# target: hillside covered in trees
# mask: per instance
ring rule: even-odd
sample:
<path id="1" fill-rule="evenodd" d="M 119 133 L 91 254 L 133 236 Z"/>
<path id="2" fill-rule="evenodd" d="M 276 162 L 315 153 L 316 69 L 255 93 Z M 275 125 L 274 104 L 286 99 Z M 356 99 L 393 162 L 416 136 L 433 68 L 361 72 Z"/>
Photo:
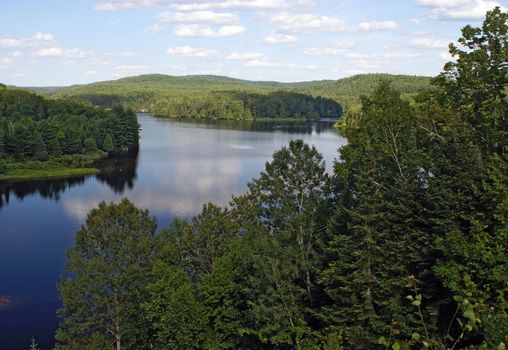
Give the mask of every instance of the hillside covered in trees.
<path id="1" fill-rule="evenodd" d="M 59 166 L 77 168 L 91 164 L 89 160 L 108 152 L 127 150 L 138 147 L 139 133 L 139 126 L 136 116 L 132 111 L 117 107 L 112 110 L 85 105 L 77 102 L 49 99 L 40 96 L 23 90 L 9 89 L 4 86 L 0 86 L 0 174 L 29 165 L 34 168 L 55 167 Z"/>
<path id="2" fill-rule="evenodd" d="M 370 93 L 373 87 L 380 79 L 389 78 L 397 88 L 406 94 L 413 94 L 418 90 L 429 86 L 430 79 L 425 77 L 399 76 L 380 74 L 360 75 L 336 81 L 321 81 L 297 83 L 259 82 L 216 76 L 189 76 L 179 77 L 156 74 L 152 74 L 84 85 L 74 86 L 57 90 L 53 95 L 59 97 L 73 98 L 99 105 L 110 106 L 118 104 L 140 111 L 145 110 L 157 115 L 186 117 L 240 119 L 279 118 L 295 118 L 312 119 L 322 116 L 338 117 L 344 113 L 344 107 L 355 109 L 359 104 L 360 95 Z"/>
<path id="3" fill-rule="evenodd" d="M 56 335 L 58 349 L 344 349 L 507 349 L 508 332 L 508 106 L 506 93 L 508 86 L 508 15 L 497 8 L 489 13 L 482 28 L 464 27 L 459 47 L 449 49 L 457 61 L 446 64 L 441 75 L 433 80 L 433 89 L 420 92 L 412 104 L 385 81 L 364 98 L 354 128 L 345 129 L 348 144 L 340 149 L 340 160 L 335 163 L 333 175 L 326 173 L 322 157 L 314 148 L 296 140 L 275 153 L 259 177 L 250 182 L 246 194 L 234 198 L 226 209 L 209 203 L 191 221 L 175 220 L 170 227 L 157 233 L 157 220 L 125 199 L 120 204 L 102 203 L 91 212 L 76 236 L 76 245 L 68 251 L 67 270 L 59 285 L 63 306 L 59 313 L 61 323 Z"/>

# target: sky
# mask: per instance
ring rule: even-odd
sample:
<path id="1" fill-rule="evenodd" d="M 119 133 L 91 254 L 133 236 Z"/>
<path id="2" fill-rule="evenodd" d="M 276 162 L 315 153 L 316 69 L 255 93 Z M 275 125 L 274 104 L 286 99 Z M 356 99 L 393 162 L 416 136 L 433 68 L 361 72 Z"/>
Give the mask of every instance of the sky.
<path id="1" fill-rule="evenodd" d="M 460 29 L 468 24 L 480 26 L 487 10 L 500 5 L 506 12 L 508 0 L 233 0 L 0 0 L 0 82 L 20 86 L 57 86 L 87 83 L 143 74 L 156 73 L 175 75 L 206 74 L 221 75 L 250 80 L 271 80 L 289 82 L 341 78 L 362 73 L 389 73 L 433 76 L 439 73 L 449 59 L 447 45 L 460 37 Z"/>

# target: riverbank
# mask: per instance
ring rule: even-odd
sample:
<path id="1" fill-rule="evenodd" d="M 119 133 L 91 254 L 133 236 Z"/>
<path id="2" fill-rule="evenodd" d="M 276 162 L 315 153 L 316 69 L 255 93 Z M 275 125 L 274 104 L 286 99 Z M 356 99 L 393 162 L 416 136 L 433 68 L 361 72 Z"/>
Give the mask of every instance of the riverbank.
<path id="1" fill-rule="evenodd" d="M 95 162 L 101 159 L 107 154 L 103 152 L 85 155 L 56 157 L 46 161 L 27 160 L 23 161 L 9 159 L 0 161 L 0 181 L 17 181 L 67 177 L 89 175 L 96 174 L 101 171 L 95 167 Z"/>

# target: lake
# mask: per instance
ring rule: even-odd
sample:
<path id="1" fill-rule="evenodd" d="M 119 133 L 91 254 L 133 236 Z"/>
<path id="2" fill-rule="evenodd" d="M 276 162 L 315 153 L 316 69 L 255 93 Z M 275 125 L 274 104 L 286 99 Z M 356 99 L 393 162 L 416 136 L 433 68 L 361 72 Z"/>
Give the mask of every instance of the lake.
<path id="1" fill-rule="evenodd" d="M 0 349 L 29 349 L 30 337 L 34 336 L 42 349 L 50 349 L 54 342 L 54 332 L 57 326 L 55 311 L 60 305 L 56 285 L 63 271 L 66 248 L 73 244 L 75 232 L 84 221 L 88 212 L 101 201 L 118 201 L 126 197 L 158 218 L 159 227 L 167 226 L 174 217 L 186 218 L 198 213 L 205 202 L 227 205 L 233 195 L 239 195 L 247 191 L 247 183 L 259 175 L 274 152 L 294 139 L 301 139 L 317 148 L 323 155 L 330 173 L 339 147 L 346 143 L 329 121 L 302 124 L 285 123 L 174 119 L 155 118 L 147 114 L 137 114 L 142 128 L 139 153 L 127 154 L 108 160 L 105 166 L 111 170 L 106 174 L 65 179 L 8 183 L 0 183 L 0 300 L 9 302 L 5 305 L 0 301 Z"/>

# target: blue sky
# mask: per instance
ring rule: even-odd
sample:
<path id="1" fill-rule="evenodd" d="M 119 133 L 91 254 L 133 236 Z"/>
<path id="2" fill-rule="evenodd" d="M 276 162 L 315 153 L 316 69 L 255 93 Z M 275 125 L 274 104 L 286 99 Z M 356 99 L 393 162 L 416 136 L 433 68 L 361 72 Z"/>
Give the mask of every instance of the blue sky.
<path id="1" fill-rule="evenodd" d="M 360 73 L 375 72 L 423 75 L 436 75 L 449 58 L 446 44 L 459 38 L 460 28 L 467 24 L 480 25 L 486 11 L 498 5 L 506 9 L 508 0 L 343 0 L 48 0 L 2 0 L 0 7 L 0 83 L 28 86 L 66 85 L 116 79 L 121 77 L 151 73 L 178 75 L 197 74 L 214 74 L 256 80 L 297 81 L 340 78 Z"/>

